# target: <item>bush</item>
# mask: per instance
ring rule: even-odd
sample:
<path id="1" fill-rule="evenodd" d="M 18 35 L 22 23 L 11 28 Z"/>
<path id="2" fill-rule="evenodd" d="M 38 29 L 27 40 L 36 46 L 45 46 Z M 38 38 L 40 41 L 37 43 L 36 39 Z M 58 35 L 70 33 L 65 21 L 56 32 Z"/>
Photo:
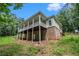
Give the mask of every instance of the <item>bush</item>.
<path id="1" fill-rule="evenodd" d="M 73 35 L 67 35 L 65 36 L 60 40 L 58 44 L 70 44 L 71 42 L 78 43 L 79 41 L 79 36 Z"/>
<path id="2" fill-rule="evenodd" d="M 79 55 L 79 35 L 68 35 L 64 36 L 61 40 L 60 38 L 60 41 L 55 44 L 52 51 L 54 52 L 51 52 L 55 55 Z"/>

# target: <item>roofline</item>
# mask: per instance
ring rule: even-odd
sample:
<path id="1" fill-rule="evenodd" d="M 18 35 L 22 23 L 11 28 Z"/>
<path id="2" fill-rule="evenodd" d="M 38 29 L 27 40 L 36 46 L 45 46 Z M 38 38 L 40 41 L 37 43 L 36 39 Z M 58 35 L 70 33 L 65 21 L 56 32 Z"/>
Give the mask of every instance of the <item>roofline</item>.
<path id="1" fill-rule="evenodd" d="M 51 18 L 55 18 L 53 19 L 58 23 L 61 28 L 62 28 L 62 24 L 54 17 L 56 16 L 51 16 L 47 18 L 47 20 Z"/>
<path id="2" fill-rule="evenodd" d="M 40 12 L 38 12 L 27 19 L 25 22 L 28 21 L 34 17 L 39 14 L 41 14 L 45 17 L 47 18 L 43 13 L 39 11 Z"/>
<path id="3" fill-rule="evenodd" d="M 54 15 L 52 16 L 46 17 L 43 13 L 39 11 L 40 12 L 38 12 L 30 17 L 22 23 L 25 23 L 34 17 L 39 14 L 41 14 L 48 19 L 45 20 L 51 19 L 49 18 L 54 18 L 57 23 L 58 23 L 61 28 L 62 28 L 62 24 L 56 19 Z"/>
<path id="4" fill-rule="evenodd" d="M 57 20 L 54 16 L 55 21 L 58 23 L 62 30 L 62 25 L 59 20 Z"/>

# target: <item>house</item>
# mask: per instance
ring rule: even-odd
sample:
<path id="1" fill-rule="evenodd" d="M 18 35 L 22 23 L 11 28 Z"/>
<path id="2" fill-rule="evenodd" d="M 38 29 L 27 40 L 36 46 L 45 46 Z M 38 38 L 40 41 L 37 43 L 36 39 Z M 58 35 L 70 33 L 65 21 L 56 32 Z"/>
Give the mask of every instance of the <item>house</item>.
<path id="1" fill-rule="evenodd" d="M 42 40 L 55 40 L 60 38 L 61 36 L 62 31 L 61 26 L 61 25 L 58 20 L 56 20 L 54 16 L 48 17 L 46 17 L 43 13 L 39 12 L 37 13 L 28 19 L 24 22 L 23 21 L 22 26 L 23 27 L 19 28 L 18 33 L 19 33 L 18 38 L 25 40 L 31 40 L 33 42 L 34 41 L 38 41 L 40 44 Z"/>

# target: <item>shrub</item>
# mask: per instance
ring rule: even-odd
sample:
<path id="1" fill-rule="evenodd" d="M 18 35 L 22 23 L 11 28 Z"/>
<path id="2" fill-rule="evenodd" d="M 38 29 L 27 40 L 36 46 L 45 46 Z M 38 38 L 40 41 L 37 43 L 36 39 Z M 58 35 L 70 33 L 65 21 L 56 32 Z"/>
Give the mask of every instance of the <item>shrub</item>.
<path id="1" fill-rule="evenodd" d="M 75 35 L 67 35 L 65 36 L 60 40 L 58 44 L 70 44 L 72 42 L 76 43 L 79 42 L 79 37 Z"/>
<path id="2" fill-rule="evenodd" d="M 55 46 L 51 45 L 53 46 L 53 50 L 52 51 L 54 55 L 79 55 L 79 35 L 67 35 L 65 36 L 61 39 L 55 44 L 53 45 Z"/>

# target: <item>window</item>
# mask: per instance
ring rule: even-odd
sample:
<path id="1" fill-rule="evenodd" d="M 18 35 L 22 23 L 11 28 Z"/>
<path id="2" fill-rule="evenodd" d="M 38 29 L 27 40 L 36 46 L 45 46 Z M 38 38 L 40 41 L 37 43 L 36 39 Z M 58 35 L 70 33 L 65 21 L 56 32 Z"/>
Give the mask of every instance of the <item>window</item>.
<path id="1" fill-rule="evenodd" d="M 51 20 L 49 20 L 49 24 L 51 27 Z"/>

